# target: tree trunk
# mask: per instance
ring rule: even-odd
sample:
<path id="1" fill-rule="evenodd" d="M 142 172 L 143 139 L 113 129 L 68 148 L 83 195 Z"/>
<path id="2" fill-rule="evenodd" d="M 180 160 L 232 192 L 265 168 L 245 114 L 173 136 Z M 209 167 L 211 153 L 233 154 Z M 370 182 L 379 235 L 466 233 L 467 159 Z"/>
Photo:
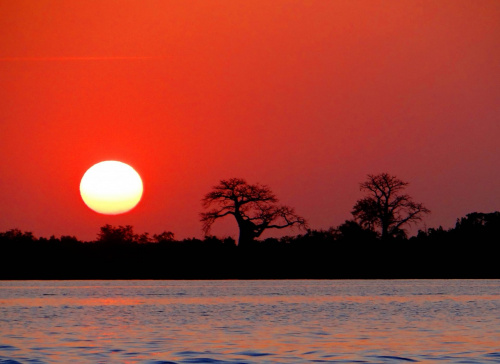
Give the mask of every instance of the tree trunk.
<path id="1" fill-rule="evenodd" d="M 248 221 L 242 220 L 240 220 L 238 226 L 239 224 L 239 233 L 238 246 L 240 247 L 244 247 L 250 245 L 254 240 L 256 236 L 254 229 L 254 224 Z"/>
<path id="2" fill-rule="evenodd" d="M 381 240 L 384 241 L 388 240 L 389 236 L 389 223 L 390 219 L 389 214 L 390 216 L 388 204 L 389 203 L 388 199 L 384 202 L 383 211 L 382 221 L 381 228 Z"/>
<path id="3" fill-rule="evenodd" d="M 381 240 L 384 241 L 388 240 L 389 236 L 388 228 L 389 229 L 388 223 L 385 218 L 384 220 L 383 218 L 381 228 Z"/>

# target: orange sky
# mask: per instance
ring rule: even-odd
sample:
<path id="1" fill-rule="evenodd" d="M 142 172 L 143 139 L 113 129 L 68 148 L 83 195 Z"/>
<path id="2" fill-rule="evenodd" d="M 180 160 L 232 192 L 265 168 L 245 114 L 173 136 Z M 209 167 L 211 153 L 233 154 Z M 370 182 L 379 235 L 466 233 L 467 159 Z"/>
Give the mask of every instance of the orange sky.
<path id="1" fill-rule="evenodd" d="M 428 227 L 451 227 L 457 218 L 473 211 L 488 212 L 500 209 L 500 2 L 496 0 L 384 1 L 278 1 L 106 1 L 8 1 L 0 0 L 0 232 L 12 228 L 33 231 L 36 236 L 75 235 L 81 239 L 94 239 L 101 225 L 132 224 L 137 232 L 159 233 L 170 229 L 179 238 L 202 236 L 199 217 L 201 197 L 222 178 L 239 177 L 269 185 L 283 203 L 293 206 L 317 229 L 338 225 L 349 217 L 353 204 L 362 196 L 357 187 L 368 173 L 388 172 L 412 183 L 407 191 L 434 212 L 424 220 Z M 97 161 L 116 159 L 132 165 L 142 176 L 145 189 L 143 199 L 135 211 L 119 216 L 98 215 L 85 206 L 79 194 L 79 182 L 84 172 Z M 233 221 L 215 225 L 213 232 L 220 236 L 236 233 Z"/>

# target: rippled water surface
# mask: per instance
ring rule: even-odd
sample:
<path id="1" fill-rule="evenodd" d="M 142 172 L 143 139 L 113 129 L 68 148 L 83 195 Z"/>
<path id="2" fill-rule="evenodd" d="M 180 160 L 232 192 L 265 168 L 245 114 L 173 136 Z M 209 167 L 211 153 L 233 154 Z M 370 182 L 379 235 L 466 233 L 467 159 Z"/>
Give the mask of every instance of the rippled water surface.
<path id="1" fill-rule="evenodd" d="M 0 281 L 0 363 L 267 363 L 331 362 L 338 363 L 366 362 L 371 363 L 422 362 L 458 363 L 500 363 L 500 280 L 336 281 L 309 281 Z"/>

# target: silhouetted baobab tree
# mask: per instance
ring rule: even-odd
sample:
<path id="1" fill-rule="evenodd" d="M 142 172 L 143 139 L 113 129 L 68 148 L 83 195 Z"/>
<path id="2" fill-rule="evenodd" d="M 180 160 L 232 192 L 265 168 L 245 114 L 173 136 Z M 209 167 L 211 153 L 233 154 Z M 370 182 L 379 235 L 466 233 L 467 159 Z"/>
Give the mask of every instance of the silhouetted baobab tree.
<path id="1" fill-rule="evenodd" d="M 216 207 L 207 212 L 201 213 L 201 220 L 205 234 L 208 234 L 214 222 L 218 219 L 231 215 L 235 218 L 239 228 L 239 236 L 238 243 L 240 246 L 250 242 L 257 238 L 267 229 L 281 229 L 292 226 L 297 226 L 300 228 L 306 228 L 306 223 L 305 219 L 297 215 L 293 208 L 287 206 L 279 205 L 276 197 L 266 185 L 254 184 L 250 185 L 243 179 L 237 178 L 233 178 L 228 180 L 221 180 L 219 185 L 213 187 L 213 190 L 207 194 L 202 201 L 203 207 L 207 208 L 214 206 Z"/>
<path id="2" fill-rule="evenodd" d="M 405 225 L 421 220 L 423 215 L 431 212 L 423 204 L 414 202 L 408 194 L 401 193 L 410 184 L 386 173 L 375 175 L 369 175 L 366 181 L 360 184 L 360 189 L 369 193 L 365 198 L 358 200 L 353 209 L 352 214 L 354 217 L 363 227 L 372 229 L 379 228 L 382 240 L 399 236 L 406 237 Z"/>

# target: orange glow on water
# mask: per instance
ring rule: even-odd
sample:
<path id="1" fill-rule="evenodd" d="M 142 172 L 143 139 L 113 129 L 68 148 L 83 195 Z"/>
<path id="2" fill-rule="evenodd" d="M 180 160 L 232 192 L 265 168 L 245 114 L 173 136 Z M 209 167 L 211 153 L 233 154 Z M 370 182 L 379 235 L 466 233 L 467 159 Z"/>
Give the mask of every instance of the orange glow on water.
<path id="1" fill-rule="evenodd" d="M 9 322 L 9 315 L 2 331 L 2 344 L 20 348 L 30 354 L 33 347 L 52 354 L 52 362 L 65 363 L 79 355 L 105 357 L 107 362 L 138 362 L 152 359 L 176 361 L 209 356 L 214 359 L 225 359 L 242 362 L 253 357 L 279 362 L 294 362 L 316 360 L 375 360 L 372 356 L 402 357 L 421 361 L 450 360 L 470 357 L 479 353 L 494 353 L 499 339 L 497 316 L 488 316 L 493 322 L 481 322 L 488 310 L 500 306 L 500 296 L 495 294 L 496 283 L 465 282 L 460 294 L 379 295 L 358 293 L 381 283 L 375 282 L 328 283 L 343 290 L 350 285 L 358 288 L 357 294 L 332 294 L 336 289 L 330 289 L 330 294 L 264 295 L 258 294 L 259 290 L 270 292 L 283 292 L 279 283 L 272 283 L 192 282 L 186 283 L 186 288 L 177 282 L 149 283 L 140 284 L 136 281 L 127 286 L 123 283 L 111 283 L 104 281 L 94 286 L 86 282 L 43 284 L 22 287 L 22 297 L 11 293 L 17 289 L 14 284 L 1 287 L 0 308 L 15 315 L 16 321 Z M 294 290 L 296 286 L 311 288 L 310 282 L 288 282 L 288 289 Z M 404 283 L 385 282 L 388 291 L 395 285 L 401 291 L 408 290 Z M 427 282 L 429 288 L 434 284 L 434 292 L 444 291 L 445 283 Z M 250 294 L 236 294 L 242 285 L 253 286 Z M 472 295 L 465 289 L 468 284 L 483 285 Z M 324 288 L 326 283 L 316 282 L 317 287 Z"/>

